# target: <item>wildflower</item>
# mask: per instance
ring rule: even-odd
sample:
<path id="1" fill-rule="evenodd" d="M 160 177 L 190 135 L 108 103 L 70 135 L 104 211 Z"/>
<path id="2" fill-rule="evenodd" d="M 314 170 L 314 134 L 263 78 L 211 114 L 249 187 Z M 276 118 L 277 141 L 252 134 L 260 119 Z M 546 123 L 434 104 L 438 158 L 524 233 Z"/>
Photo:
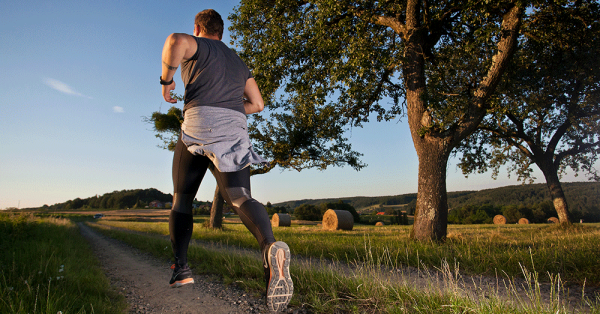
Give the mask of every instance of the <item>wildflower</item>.
<path id="1" fill-rule="evenodd" d="M 26 279 L 24 282 L 27 286 L 28 283 Z"/>
<path id="2" fill-rule="evenodd" d="M 8 290 L 11 291 L 13 290 L 13 287 L 8 287 Z"/>

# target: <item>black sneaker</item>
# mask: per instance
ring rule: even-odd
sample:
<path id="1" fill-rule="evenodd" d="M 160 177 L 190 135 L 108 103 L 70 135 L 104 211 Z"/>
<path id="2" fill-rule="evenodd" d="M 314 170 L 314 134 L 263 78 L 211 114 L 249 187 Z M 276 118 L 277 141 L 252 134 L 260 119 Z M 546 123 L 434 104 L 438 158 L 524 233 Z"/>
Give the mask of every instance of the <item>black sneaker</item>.
<path id="1" fill-rule="evenodd" d="M 267 289 L 266 296 L 268 309 L 274 312 L 284 311 L 286 308 L 292 297 L 293 291 L 293 283 L 289 273 L 290 257 L 290 251 L 288 245 L 280 240 L 270 245 L 265 255 L 266 260 L 265 267 L 265 272 L 267 283 Z"/>
<path id="2" fill-rule="evenodd" d="M 171 287 L 175 288 L 180 287 L 187 284 L 191 284 L 194 283 L 194 279 L 192 278 L 192 274 L 191 269 L 187 266 L 189 265 L 185 265 L 182 267 L 177 266 L 179 265 L 173 264 L 170 269 L 173 269 L 173 274 L 169 283 Z"/>

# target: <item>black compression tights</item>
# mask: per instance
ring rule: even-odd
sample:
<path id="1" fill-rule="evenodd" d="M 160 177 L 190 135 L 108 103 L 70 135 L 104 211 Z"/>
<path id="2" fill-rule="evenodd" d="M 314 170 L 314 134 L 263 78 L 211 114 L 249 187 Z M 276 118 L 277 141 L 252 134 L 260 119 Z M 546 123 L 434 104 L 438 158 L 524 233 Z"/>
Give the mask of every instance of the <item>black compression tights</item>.
<path id="1" fill-rule="evenodd" d="M 257 240 L 262 250 L 269 244 L 275 241 L 267 212 L 263 205 L 250 196 L 250 169 L 247 167 L 237 172 L 221 172 L 216 169 L 208 157 L 193 154 L 188 151 L 186 145 L 179 139 L 175 148 L 172 172 L 174 187 L 173 206 L 170 214 L 169 225 L 172 246 L 176 261 L 180 265 L 187 263 L 187 251 L 193 228 L 192 204 L 204 175 L 209 167 L 215 177 L 221 194 L 227 203 L 231 205 L 239 216 L 244 224 L 251 232 Z"/>

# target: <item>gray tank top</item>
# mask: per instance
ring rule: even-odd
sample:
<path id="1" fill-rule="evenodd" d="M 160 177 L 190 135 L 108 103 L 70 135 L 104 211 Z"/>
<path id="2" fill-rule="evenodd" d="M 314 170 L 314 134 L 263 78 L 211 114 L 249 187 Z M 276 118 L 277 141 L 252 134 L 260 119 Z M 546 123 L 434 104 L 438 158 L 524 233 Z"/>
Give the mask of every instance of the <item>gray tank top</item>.
<path id="1" fill-rule="evenodd" d="M 246 82 L 252 76 L 247 66 L 235 52 L 220 41 L 199 37 L 195 37 L 198 45 L 195 55 L 189 60 L 182 63 L 181 71 L 182 79 L 185 85 L 184 104 L 184 114 L 187 109 L 199 106 L 210 106 L 231 109 L 245 114 L 243 103 L 243 94 Z"/>

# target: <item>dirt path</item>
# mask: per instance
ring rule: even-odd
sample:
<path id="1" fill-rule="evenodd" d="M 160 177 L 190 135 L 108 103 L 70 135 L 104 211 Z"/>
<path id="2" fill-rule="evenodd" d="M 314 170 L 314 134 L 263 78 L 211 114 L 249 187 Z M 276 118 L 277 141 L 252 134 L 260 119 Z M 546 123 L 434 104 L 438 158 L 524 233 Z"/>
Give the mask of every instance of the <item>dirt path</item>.
<path id="1" fill-rule="evenodd" d="M 208 276 L 194 275 L 195 284 L 177 288 L 170 288 L 168 284 L 171 273 L 169 262 L 159 260 L 149 254 L 140 251 L 116 240 L 103 236 L 84 224 L 79 222 L 79 227 L 83 236 L 90 242 L 112 286 L 125 296 L 129 306 L 128 313 L 208 313 L 212 314 L 231 313 L 268 313 L 263 298 L 257 298 L 246 294 L 243 290 L 224 284 Z"/>

